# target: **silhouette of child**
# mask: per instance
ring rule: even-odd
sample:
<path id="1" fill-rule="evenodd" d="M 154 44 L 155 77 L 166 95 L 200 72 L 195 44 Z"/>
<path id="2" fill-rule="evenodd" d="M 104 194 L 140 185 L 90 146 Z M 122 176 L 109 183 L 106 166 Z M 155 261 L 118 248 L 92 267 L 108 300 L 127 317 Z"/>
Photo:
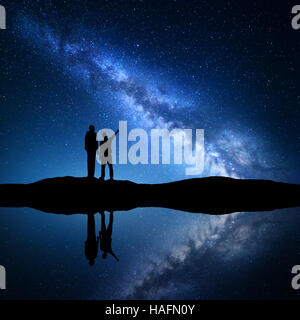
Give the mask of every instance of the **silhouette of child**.
<path id="1" fill-rule="evenodd" d="M 111 246 L 112 238 L 112 234 L 113 216 L 113 212 L 110 212 L 109 221 L 108 227 L 106 228 L 105 220 L 105 216 L 104 212 L 100 212 L 101 216 L 101 231 L 99 232 L 100 242 L 100 249 L 103 253 L 101 258 L 106 259 L 107 255 L 107 253 L 111 254 L 118 262 L 119 260 L 112 250 Z"/>

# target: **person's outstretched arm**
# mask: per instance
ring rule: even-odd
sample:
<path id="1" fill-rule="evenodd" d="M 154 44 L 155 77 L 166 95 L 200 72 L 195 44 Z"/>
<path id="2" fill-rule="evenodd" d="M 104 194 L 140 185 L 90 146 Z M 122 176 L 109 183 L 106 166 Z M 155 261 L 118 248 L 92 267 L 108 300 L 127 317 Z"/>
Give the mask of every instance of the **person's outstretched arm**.
<path id="1" fill-rule="evenodd" d="M 119 133 L 119 129 L 116 131 L 115 131 L 114 135 L 111 137 L 114 137 Z"/>
<path id="2" fill-rule="evenodd" d="M 110 252 L 109 252 L 116 260 L 117 261 L 119 262 L 119 260 L 117 256 L 115 255 L 113 251 L 112 251 Z"/>
<path id="3" fill-rule="evenodd" d="M 106 143 L 111 144 L 112 141 L 119 132 L 119 128 L 108 140 Z"/>

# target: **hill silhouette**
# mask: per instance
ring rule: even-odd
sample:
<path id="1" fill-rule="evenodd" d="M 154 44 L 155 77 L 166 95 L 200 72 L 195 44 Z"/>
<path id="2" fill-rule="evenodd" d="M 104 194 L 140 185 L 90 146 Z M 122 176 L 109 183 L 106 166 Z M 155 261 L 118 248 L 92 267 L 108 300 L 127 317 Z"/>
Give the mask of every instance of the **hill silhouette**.
<path id="1" fill-rule="evenodd" d="M 71 177 L 51 178 L 28 184 L 0 184 L 0 207 L 30 207 L 41 211 L 58 214 L 95 213 L 103 210 L 112 211 L 125 211 L 140 207 L 161 207 L 195 213 L 201 213 L 217 215 L 243 211 L 267 211 L 277 209 L 300 206 L 300 185 L 276 182 L 269 180 L 246 180 L 221 177 L 196 178 L 160 184 L 139 184 L 129 181 L 114 180 L 110 181 L 101 181 L 95 178 L 94 179 Z"/>

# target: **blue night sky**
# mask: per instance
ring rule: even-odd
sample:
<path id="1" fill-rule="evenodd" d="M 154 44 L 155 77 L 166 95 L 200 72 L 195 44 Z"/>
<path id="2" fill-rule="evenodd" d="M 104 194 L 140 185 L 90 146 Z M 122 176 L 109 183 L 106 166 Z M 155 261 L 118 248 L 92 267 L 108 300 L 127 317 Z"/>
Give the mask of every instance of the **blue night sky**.
<path id="1" fill-rule="evenodd" d="M 300 184 L 299 167 L 300 135 L 299 125 L 300 113 L 299 51 L 300 47 L 300 32 L 291 28 L 291 5 L 286 1 L 275 5 L 267 1 L 148 1 L 144 0 L 62 1 L 23 1 L 1 1 L 7 12 L 7 30 L 0 30 L 0 183 L 27 183 L 49 177 L 86 175 L 86 154 L 84 148 L 84 135 L 91 123 L 98 129 L 106 128 L 117 129 L 121 120 L 128 121 L 128 129 L 142 128 L 148 132 L 154 128 L 205 129 L 205 164 L 202 176 L 220 175 L 238 178 L 260 178 Z M 299 208 L 262 213 L 240 213 L 217 217 L 191 214 L 164 209 L 139 209 L 114 215 L 113 247 L 120 259 L 119 264 L 112 259 L 102 260 L 99 253 L 95 266 L 91 268 L 84 256 L 84 242 L 86 238 L 86 216 L 56 216 L 26 208 L 18 209 L 0 208 L 0 264 L 6 267 L 8 275 L 8 289 L 2 298 L 135 299 L 163 298 L 186 299 L 211 299 L 300 297 L 290 286 L 292 266 L 300 263 Z M 186 178 L 184 165 L 128 165 L 115 165 L 115 179 L 127 179 L 141 183 L 167 182 Z M 100 218 L 97 214 L 96 219 L 98 233 Z M 100 174 L 99 164 L 96 168 L 96 177 Z"/>

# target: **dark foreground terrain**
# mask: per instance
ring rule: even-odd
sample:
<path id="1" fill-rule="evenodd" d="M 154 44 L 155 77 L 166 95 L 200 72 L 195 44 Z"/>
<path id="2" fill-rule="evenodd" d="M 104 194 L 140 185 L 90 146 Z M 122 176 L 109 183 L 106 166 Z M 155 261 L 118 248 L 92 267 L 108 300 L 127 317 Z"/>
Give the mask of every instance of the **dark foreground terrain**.
<path id="1" fill-rule="evenodd" d="M 14 184 L 0 185 L 0 207 L 31 207 L 42 211 L 60 214 L 95 213 L 103 210 L 112 211 L 121 211 L 133 209 L 139 207 L 160 207 L 196 213 L 212 214 L 216 215 L 242 211 L 267 211 L 277 209 L 300 206 L 300 185 L 282 183 L 266 180 L 245 180 L 220 177 L 197 178 L 161 184 L 139 184 L 129 181 L 101 181 L 97 179 L 93 179 L 70 177 L 60 177 L 43 180 L 29 184 Z"/>

